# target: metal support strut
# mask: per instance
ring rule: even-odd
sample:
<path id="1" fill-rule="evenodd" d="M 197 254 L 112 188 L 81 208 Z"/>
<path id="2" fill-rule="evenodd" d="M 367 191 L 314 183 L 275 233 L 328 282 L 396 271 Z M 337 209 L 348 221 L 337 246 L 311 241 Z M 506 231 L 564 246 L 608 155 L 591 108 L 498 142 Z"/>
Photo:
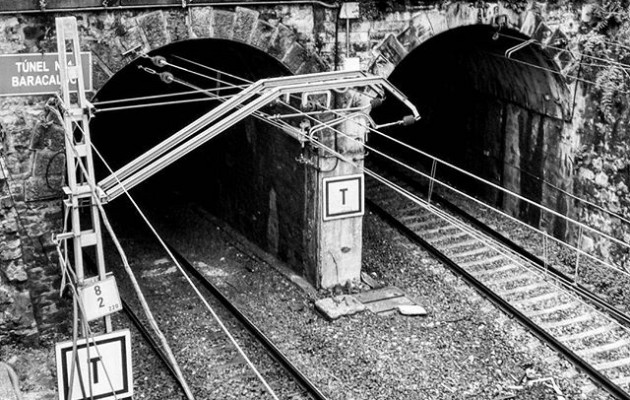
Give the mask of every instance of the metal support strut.
<path id="1" fill-rule="evenodd" d="M 104 194 L 103 200 L 110 201 L 124 193 L 124 189 L 128 190 L 137 185 L 249 116 L 256 113 L 263 107 L 298 94 L 317 94 L 327 90 L 344 90 L 350 88 L 363 88 L 373 90 L 378 93 L 389 92 L 405 105 L 413 113 L 407 119 L 417 121 L 420 117 L 416 108 L 400 91 L 384 78 L 359 71 L 329 72 L 265 79 L 257 81 L 177 132 L 106 178 L 98 183 Z"/>
<path id="2" fill-rule="evenodd" d="M 77 285 L 82 286 L 85 280 L 83 250 L 87 248 L 94 248 L 99 280 L 105 279 L 106 275 L 100 216 L 96 203 L 100 195 L 94 192 L 96 188 L 89 125 L 89 115 L 90 105 L 86 98 L 76 18 L 72 17 L 56 18 L 58 56 L 63 114 L 67 176 L 67 186 L 63 189 L 67 197 L 64 201 L 64 205 L 69 212 L 71 219 L 71 231 L 69 235 L 58 235 L 56 240 L 71 240 L 73 245 L 74 266 L 77 278 Z M 111 318 L 107 315 L 104 319 L 106 332 L 112 332 Z M 88 220 L 83 216 L 83 222 L 80 208 L 89 208 Z M 71 95 L 71 86 L 76 95 Z M 75 133 L 75 127 L 79 128 Z M 85 168 L 79 168 L 80 164 Z"/>

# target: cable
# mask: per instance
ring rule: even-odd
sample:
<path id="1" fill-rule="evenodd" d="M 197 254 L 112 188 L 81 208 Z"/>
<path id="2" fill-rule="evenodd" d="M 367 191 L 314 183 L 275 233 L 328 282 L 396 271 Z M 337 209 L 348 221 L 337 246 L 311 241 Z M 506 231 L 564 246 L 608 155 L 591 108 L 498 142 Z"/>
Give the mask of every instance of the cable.
<path id="1" fill-rule="evenodd" d="M 575 52 L 559 47 L 547 44 L 546 45 L 538 41 L 531 42 L 537 45 L 543 49 L 548 48 L 561 51 L 568 51 L 574 54 L 590 58 L 595 60 L 609 63 L 625 69 L 630 69 L 630 65 L 620 62 L 600 57 L 587 54 L 580 52 Z M 499 36 L 505 37 L 511 39 L 523 42 L 530 40 L 498 32 L 497 32 Z"/>
<path id="2" fill-rule="evenodd" d="M 122 111 L 143 108 L 160 106 L 177 105 L 189 103 L 193 103 L 211 101 L 216 101 L 220 99 L 213 97 L 202 97 L 204 98 L 193 99 L 177 100 L 165 102 L 148 103 L 142 104 L 137 104 L 126 106 L 113 107 L 103 108 L 95 110 L 96 113 L 99 113 L 115 111 Z M 222 98 L 228 99 L 233 96 L 222 96 Z"/>
<path id="3" fill-rule="evenodd" d="M 229 339 L 268 392 L 275 400 L 279 400 L 277 395 L 257 369 L 233 336 L 207 301 L 185 271 L 148 219 L 137 203 L 118 179 L 115 173 L 92 142 L 91 147 L 121 187 L 128 198 L 145 223 L 167 253 L 196 294 L 198 296 Z"/>
<path id="4" fill-rule="evenodd" d="M 192 90 L 190 91 L 169 93 L 136 97 L 123 98 L 111 100 L 93 102 L 92 105 L 96 106 L 100 106 L 134 101 L 149 100 L 164 98 L 169 97 L 175 97 L 188 95 L 193 94 L 197 94 L 200 92 L 197 90 Z M 224 88 L 205 88 L 204 91 L 208 92 L 224 90 Z M 236 85 L 233 87 L 238 87 L 245 88 L 244 84 L 240 86 Z"/>
<path id="5" fill-rule="evenodd" d="M 612 241 L 625 248 L 630 248 L 628 244 L 607 234 L 573 219 L 547 207 L 542 206 L 531 200 L 518 194 L 486 180 L 445 161 L 440 159 L 420 150 L 410 146 L 405 143 L 391 137 L 369 126 L 354 121 L 352 122 L 363 127 L 413 151 L 435 160 L 448 167 L 466 175 L 486 185 L 488 185 L 496 189 L 513 196 L 534 206 L 541 209 L 569 222 L 573 223 Z M 366 148 L 371 150 L 379 154 L 384 155 L 383 153 L 365 144 L 361 144 Z M 300 112 L 300 110 L 285 102 L 284 104 L 291 109 Z M 316 122 L 320 123 L 322 122 L 309 115 L 304 116 Z M 329 128 L 342 135 L 347 136 L 342 132 L 334 128 Z M 194 72 L 196 75 L 205 76 L 202 73 Z M 214 78 L 207 77 L 209 80 Z M 348 137 L 352 140 L 356 139 Z"/>
<path id="6" fill-rule="evenodd" d="M 86 183 L 89 185 L 92 192 L 92 198 L 98 210 L 102 219 L 103 223 L 122 259 L 124 268 L 128 275 L 148 320 L 154 331 L 162 343 L 164 350 L 171 360 L 178 377 L 188 399 L 195 399 L 191 391 L 190 391 L 167 341 L 156 322 L 146 301 L 128 261 L 125 253 L 109 221 L 99 197 L 95 184 L 90 179 L 86 179 Z M 76 148 L 72 145 L 72 149 L 75 154 L 76 162 L 84 177 L 89 177 L 87 170 Z M 70 137 L 70 133 L 63 129 L 68 143 L 73 143 L 72 137 Z M 84 136 L 87 136 L 81 126 L 75 121 L 73 121 L 76 128 L 80 130 Z M 68 118 L 68 111 L 63 109 L 64 115 Z"/>
<path id="7" fill-rule="evenodd" d="M 542 278 L 553 286 L 560 287 L 554 279 L 549 283 L 547 275 L 534 268 L 525 260 L 520 256 L 513 254 L 482 234 L 469 227 L 455 217 L 437 208 L 431 204 L 426 202 L 414 194 L 361 165 L 357 164 L 352 160 L 317 140 L 312 140 L 317 146 L 329 152 L 337 157 L 341 160 L 351 165 L 400 194 L 404 197 L 428 211 L 461 229 L 474 238 L 480 241 L 486 246 Z M 623 325 L 618 321 L 606 315 L 603 316 L 625 331 L 630 332 L 630 328 Z M 586 306 L 591 307 L 580 297 L 572 293 L 570 293 L 577 301 Z"/>

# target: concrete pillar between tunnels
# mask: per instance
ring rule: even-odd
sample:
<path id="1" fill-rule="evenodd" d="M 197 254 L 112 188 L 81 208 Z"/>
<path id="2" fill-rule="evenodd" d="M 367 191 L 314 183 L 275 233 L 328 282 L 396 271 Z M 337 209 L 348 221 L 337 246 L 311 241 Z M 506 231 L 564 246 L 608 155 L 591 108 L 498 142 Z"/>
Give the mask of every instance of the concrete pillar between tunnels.
<path id="1" fill-rule="evenodd" d="M 313 224 L 318 235 L 312 238 L 315 243 L 313 255 L 316 259 L 311 262 L 316 268 L 318 287 L 328 288 L 360 280 L 362 257 L 362 215 L 324 221 L 326 202 L 324 185 L 327 178 L 357 175 L 361 176 L 360 185 L 363 185 L 363 159 L 365 155 L 363 143 L 367 134 L 367 122 L 364 117 L 356 115 L 336 127 L 344 134 L 338 133 L 331 129 L 325 129 L 320 136 L 321 141 L 338 152 L 346 159 L 354 161 L 354 165 L 338 159 L 325 151 L 319 151 L 316 155 L 316 168 L 311 169 L 314 198 L 310 200 L 306 206 L 316 208 L 316 213 L 309 213 L 313 219 Z M 343 95 L 337 96 L 337 108 L 365 106 L 369 103 L 366 96 L 350 91 Z M 361 211 L 364 211 L 364 199 L 359 196 Z M 362 187 L 356 195 L 362 196 Z"/>
<path id="2" fill-rule="evenodd" d="M 177 192 L 212 212 L 256 244 L 286 263 L 315 286 L 325 288 L 360 280 L 362 216 L 326 221 L 322 217 L 323 200 L 322 187 L 324 178 L 360 173 L 359 169 L 337 159 L 323 149 L 318 150 L 253 117 L 249 117 L 140 185 L 132 193 L 146 200 L 147 205 L 166 201 L 165 191 Z M 98 113 L 91 123 L 93 141 L 114 168 L 118 169 L 219 104 L 205 101 L 169 105 L 158 109 L 151 107 Z M 265 52 L 242 43 L 213 39 L 199 39 L 173 43 L 152 51 L 150 55 L 161 55 L 174 64 L 183 64 L 176 56 L 252 81 L 291 74 L 287 67 Z M 139 65 L 155 68 L 148 60 L 140 58 L 132 62 L 112 77 L 95 96 L 94 102 L 179 92 L 190 89 L 165 83 L 139 69 Z M 320 140 L 345 156 L 362 163 L 363 147 L 328 128 L 317 133 Z M 332 107 L 341 108 L 363 102 L 364 97 L 350 90 L 343 94 L 334 94 Z M 199 76 L 164 68 L 179 78 L 201 88 L 215 87 L 217 82 L 210 82 Z M 344 123 L 334 127 L 352 137 L 364 138 L 364 129 L 353 123 Z M 225 74 L 209 72 L 195 64 L 187 63 L 186 68 L 227 81 L 232 80 Z M 124 199 L 114 201 L 109 207 L 123 206 Z M 274 104 L 262 110 L 275 115 Z M 292 118 L 290 123 L 299 126 L 299 119 Z M 98 178 L 102 179 L 107 173 L 101 169 Z M 330 119 L 337 117 L 331 113 Z"/>

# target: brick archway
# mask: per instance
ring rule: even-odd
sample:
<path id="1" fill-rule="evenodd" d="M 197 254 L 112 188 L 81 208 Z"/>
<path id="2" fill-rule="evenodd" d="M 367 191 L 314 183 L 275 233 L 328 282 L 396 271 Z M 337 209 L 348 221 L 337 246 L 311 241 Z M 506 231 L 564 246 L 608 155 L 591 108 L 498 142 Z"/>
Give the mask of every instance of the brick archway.
<path id="1" fill-rule="evenodd" d="M 544 14 L 536 9 L 529 9 L 520 14 L 507 8 L 502 4 L 484 4 L 480 6 L 461 3 L 453 3 L 443 8 L 432 8 L 420 11 L 411 16 L 406 27 L 397 32 L 388 34 L 373 50 L 373 56 L 367 65 L 370 72 L 383 76 L 388 76 L 399 63 L 414 49 L 431 38 L 445 32 L 458 27 L 480 25 L 478 24 L 491 25 L 497 28 L 501 26 L 513 29 L 547 46 L 564 49 L 568 44 L 566 31 L 577 27 L 560 25 L 558 22 L 546 21 Z M 566 53 L 556 49 L 547 49 L 562 71 L 571 61 Z"/>
<path id="2" fill-rule="evenodd" d="M 96 57 L 96 79 L 95 86 L 97 90 L 112 76 L 139 55 L 174 42 L 192 39 L 209 38 L 225 39 L 248 44 L 267 53 L 282 63 L 294 74 L 318 72 L 327 70 L 328 66 L 315 54 L 301 44 L 293 29 L 281 23 L 273 24 L 262 19 L 259 12 L 248 8 L 236 7 L 234 11 L 210 7 L 193 7 L 183 11 L 165 11 L 161 10 L 135 14 L 124 12 L 111 17 L 104 29 L 99 33 L 100 39 L 89 47 Z M 91 23 L 88 18 L 85 28 L 90 29 Z"/>

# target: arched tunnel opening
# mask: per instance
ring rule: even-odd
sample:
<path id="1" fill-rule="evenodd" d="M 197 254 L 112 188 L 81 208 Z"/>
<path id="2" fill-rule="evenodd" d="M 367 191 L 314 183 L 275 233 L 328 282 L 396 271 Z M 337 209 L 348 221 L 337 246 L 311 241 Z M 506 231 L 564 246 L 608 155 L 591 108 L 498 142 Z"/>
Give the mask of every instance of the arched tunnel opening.
<path id="1" fill-rule="evenodd" d="M 568 199 L 558 188 L 568 191 L 572 189 L 569 145 L 563 137 L 570 115 L 570 97 L 568 88 L 550 52 L 533 43 L 515 51 L 517 45 L 526 43 L 529 38 L 515 30 L 482 25 L 455 28 L 435 36 L 415 48 L 399 63 L 388 79 L 402 90 L 419 109 L 422 119 L 417 124 L 406 127 L 393 127 L 386 132 L 402 141 L 525 197 L 563 213 L 569 213 Z M 445 179 L 455 186 L 537 227 L 542 227 L 560 238 L 568 235 L 566 223 L 516 198 L 438 164 L 436 177 Z M 380 149 L 395 153 L 409 162 L 430 171 L 432 161 L 376 135 L 371 135 L 372 144 Z M 392 103 L 386 102 L 372 113 L 376 121 L 386 121 L 403 114 Z"/>
<path id="2" fill-rule="evenodd" d="M 294 265 L 300 265 L 301 250 L 303 232 L 296 232 L 291 217 L 298 218 L 303 210 L 303 192 L 295 189 L 304 187 L 302 168 L 293 158 L 301 151 L 299 142 L 271 126 L 252 117 L 247 118 L 134 188 L 131 192 L 142 204 L 161 207 L 167 210 L 174 191 L 199 204 L 265 248 L 275 245 L 268 240 L 270 220 L 276 218 L 273 222 L 275 243 L 278 256 Z M 115 74 L 96 95 L 93 101 L 98 111 L 90 123 L 93 142 L 115 171 L 220 104 L 219 100 L 199 101 L 187 101 L 193 99 L 210 99 L 194 88 L 206 89 L 225 98 L 243 89 L 224 89 L 228 85 L 247 85 L 240 78 L 250 81 L 292 74 L 283 64 L 263 51 L 242 43 L 217 39 L 196 39 L 167 45 L 152 52 L 148 56 L 163 56 L 169 62 L 179 67 L 158 68 L 149 58 L 140 57 Z M 111 202 L 107 207 L 115 214 L 131 213 L 127 200 L 122 197 Z M 166 83 L 149 70 L 172 72 L 176 82 Z M 95 161 L 99 181 L 109 175 L 100 162 Z M 192 91 L 194 94 L 165 97 L 149 97 Z M 168 101 L 168 105 L 139 107 L 144 104 L 154 104 Z M 128 102 L 117 102 L 117 99 L 145 98 Z M 286 243 L 296 243 L 293 248 Z M 283 213 L 275 212 L 282 207 Z M 179 84 L 179 79 L 188 85 Z"/>

